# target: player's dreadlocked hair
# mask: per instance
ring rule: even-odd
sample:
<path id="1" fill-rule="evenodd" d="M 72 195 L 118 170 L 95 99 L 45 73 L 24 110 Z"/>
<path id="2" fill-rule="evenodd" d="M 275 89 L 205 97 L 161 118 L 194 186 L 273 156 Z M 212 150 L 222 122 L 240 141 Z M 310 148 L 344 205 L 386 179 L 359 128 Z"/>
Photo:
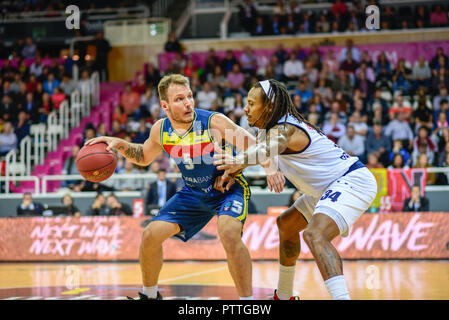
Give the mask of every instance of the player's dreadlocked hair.
<path id="1" fill-rule="evenodd" d="M 299 122 L 303 122 L 307 124 L 312 127 L 319 132 L 323 133 L 319 128 L 309 122 L 297 111 L 296 107 L 291 99 L 290 95 L 287 90 L 286 86 L 282 83 L 274 79 L 270 79 L 269 81 L 271 88 L 269 92 L 269 96 L 265 93 L 259 81 L 253 88 L 261 88 L 263 93 L 263 103 L 265 107 L 265 111 L 264 112 L 268 111 L 268 112 L 263 124 L 262 128 L 268 131 L 272 128 L 277 125 L 279 120 L 286 115 L 291 115 L 297 118 Z M 273 100 L 273 109 L 269 112 L 270 105 Z M 285 117 L 284 125 L 286 122 L 288 117 Z"/>

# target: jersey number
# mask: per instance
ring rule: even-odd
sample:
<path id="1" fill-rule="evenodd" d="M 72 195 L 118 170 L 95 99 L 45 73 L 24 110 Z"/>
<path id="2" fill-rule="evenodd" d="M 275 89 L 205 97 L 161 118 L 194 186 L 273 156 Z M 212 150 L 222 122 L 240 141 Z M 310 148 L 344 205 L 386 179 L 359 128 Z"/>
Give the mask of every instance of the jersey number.
<path id="1" fill-rule="evenodd" d="M 324 200 L 328 198 L 333 202 L 336 202 L 341 194 L 341 192 L 336 192 L 332 193 L 332 190 L 327 190 L 320 199 L 320 200 Z"/>
<path id="2" fill-rule="evenodd" d="M 231 210 L 237 213 L 238 214 L 240 214 L 243 210 L 243 204 L 239 201 L 234 200 L 232 205 Z"/>
<path id="3" fill-rule="evenodd" d="M 184 164 L 186 169 L 190 170 L 194 169 L 194 165 L 192 160 L 189 155 L 190 154 L 184 153 L 183 156 L 183 162 Z"/>

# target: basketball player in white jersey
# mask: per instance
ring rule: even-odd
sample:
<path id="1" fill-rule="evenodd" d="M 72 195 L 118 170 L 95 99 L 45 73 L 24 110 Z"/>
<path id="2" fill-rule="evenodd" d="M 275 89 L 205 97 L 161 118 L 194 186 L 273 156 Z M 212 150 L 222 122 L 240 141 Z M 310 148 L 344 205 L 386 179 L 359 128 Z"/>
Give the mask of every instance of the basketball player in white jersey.
<path id="1" fill-rule="evenodd" d="M 297 300 L 293 295 L 293 284 L 296 262 L 300 252 L 300 241 L 299 232 L 304 230 L 303 236 L 313 255 L 332 299 L 350 299 L 343 273 L 342 261 L 337 251 L 331 242 L 337 235 L 347 236 L 350 228 L 361 215 L 368 209 L 377 194 L 377 184 L 373 175 L 357 157 L 350 156 L 342 149 L 328 138 L 316 127 L 308 123 L 296 109 L 285 86 L 276 80 L 264 80 L 255 85 L 248 94 L 248 102 L 244 109 L 248 117 L 249 124 L 265 130 L 266 138 L 258 139 L 258 143 L 235 157 L 216 151 L 214 164 L 221 170 L 226 170 L 225 175 L 232 175 L 248 166 L 263 163 L 271 158 L 275 160 L 280 170 L 303 194 L 292 206 L 277 218 L 280 240 L 279 259 L 280 259 L 278 287 L 274 294 L 274 299 Z"/>

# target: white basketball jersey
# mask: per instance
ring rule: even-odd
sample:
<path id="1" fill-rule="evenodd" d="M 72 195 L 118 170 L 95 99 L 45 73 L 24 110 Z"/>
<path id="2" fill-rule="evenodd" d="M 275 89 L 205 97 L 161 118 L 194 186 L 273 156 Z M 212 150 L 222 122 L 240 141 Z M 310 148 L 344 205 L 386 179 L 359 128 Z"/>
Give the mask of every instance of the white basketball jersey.
<path id="1" fill-rule="evenodd" d="M 310 137 L 310 144 L 302 151 L 298 152 L 281 154 L 275 157 L 279 167 L 285 177 L 293 183 L 298 190 L 305 194 L 315 197 L 320 197 L 330 184 L 347 172 L 350 166 L 356 162 L 359 158 L 350 156 L 340 147 L 324 135 L 305 123 L 300 121 L 290 114 L 287 118 L 287 123 L 295 126 L 303 130 Z M 282 124 L 285 120 L 285 116 L 277 123 Z"/>

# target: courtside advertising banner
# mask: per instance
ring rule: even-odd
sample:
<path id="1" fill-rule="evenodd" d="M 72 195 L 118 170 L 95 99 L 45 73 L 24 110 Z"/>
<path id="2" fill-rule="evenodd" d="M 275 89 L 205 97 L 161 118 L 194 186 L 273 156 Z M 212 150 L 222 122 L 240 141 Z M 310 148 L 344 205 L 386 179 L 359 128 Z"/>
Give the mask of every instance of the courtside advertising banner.
<path id="1" fill-rule="evenodd" d="M 4 218 L 0 220 L 0 261 L 61 261 L 66 260 L 103 261 L 138 260 L 141 236 L 148 217 L 89 217 L 76 218 L 70 217 Z M 443 212 L 405 213 L 367 213 L 361 216 L 345 238 L 337 237 L 333 242 L 343 259 L 449 259 L 449 215 Z M 176 238 L 170 238 L 164 244 L 164 259 L 169 260 L 226 260 L 225 253 L 220 243 L 217 231 L 217 217 L 214 217 L 210 222 L 197 236 L 186 243 Z M 276 216 L 264 215 L 249 215 L 245 225 L 242 239 L 250 251 L 252 259 L 261 259 L 278 260 L 279 237 L 276 222 Z M 313 258 L 307 245 L 302 238 L 300 259 L 309 259 Z"/>

